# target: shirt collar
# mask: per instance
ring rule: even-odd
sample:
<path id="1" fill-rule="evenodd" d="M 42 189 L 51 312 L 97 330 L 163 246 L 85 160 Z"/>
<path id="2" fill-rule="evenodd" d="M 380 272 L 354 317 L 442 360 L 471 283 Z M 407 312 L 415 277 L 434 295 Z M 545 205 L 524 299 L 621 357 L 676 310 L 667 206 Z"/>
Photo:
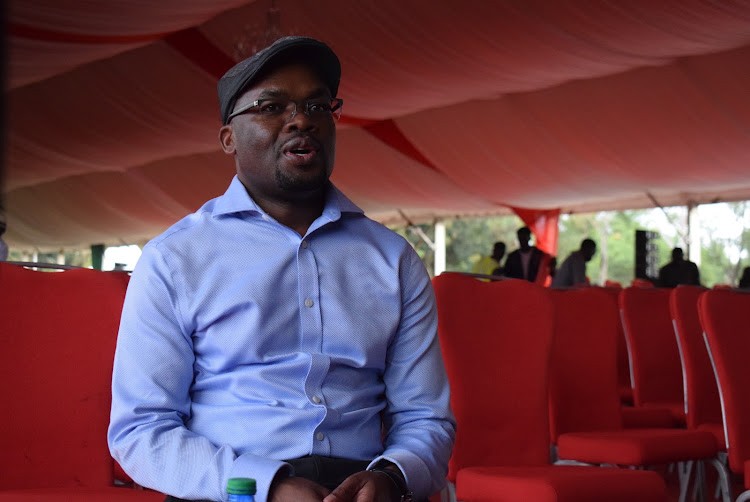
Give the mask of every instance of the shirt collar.
<path id="1" fill-rule="evenodd" d="M 243 212 L 252 212 L 261 215 L 266 214 L 250 196 L 244 186 L 235 174 L 224 195 L 218 198 L 213 212 L 214 216 Z M 331 183 L 329 183 L 329 187 L 327 191 L 325 204 L 323 212 L 319 220 L 323 219 L 322 223 L 339 220 L 344 213 L 353 213 L 364 214 L 364 211 L 356 205 Z"/>

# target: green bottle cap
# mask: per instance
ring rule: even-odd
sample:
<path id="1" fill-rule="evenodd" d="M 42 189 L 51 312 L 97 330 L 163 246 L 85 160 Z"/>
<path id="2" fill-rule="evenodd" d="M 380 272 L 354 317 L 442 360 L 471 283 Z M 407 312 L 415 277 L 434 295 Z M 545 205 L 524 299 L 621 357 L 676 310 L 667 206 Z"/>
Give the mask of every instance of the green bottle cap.
<path id="1" fill-rule="evenodd" d="M 229 478 L 227 485 L 227 493 L 231 494 L 244 495 L 254 495 L 256 492 L 256 483 L 254 479 L 250 478 Z"/>

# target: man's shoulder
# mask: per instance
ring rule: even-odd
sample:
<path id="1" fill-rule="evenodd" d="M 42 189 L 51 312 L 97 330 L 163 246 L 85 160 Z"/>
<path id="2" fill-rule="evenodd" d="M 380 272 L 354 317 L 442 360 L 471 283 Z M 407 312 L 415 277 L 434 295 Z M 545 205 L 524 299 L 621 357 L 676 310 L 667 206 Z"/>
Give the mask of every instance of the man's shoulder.
<path id="1" fill-rule="evenodd" d="M 213 210 L 218 197 L 207 202 L 199 209 L 193 213 L 187 215 L 170 226 L 163 232 L 148 243 L 149 245 L 158 247 L 164 244 L 185 239 L 192 239 L 196 238 L 196 234 L 202 231 L 202 226 L 210 222 L 213 217 Z"/>
<path id="2" fill-rule="evenodd" d="M 345 226 L 342 230 L 348 233 L 354 233 L 361 238 L 384 244 L 390 247 L 395 246 L 412 249 L 407 239 L 393 230 L 361 213 L 350 213 L 345 216 Z"/>

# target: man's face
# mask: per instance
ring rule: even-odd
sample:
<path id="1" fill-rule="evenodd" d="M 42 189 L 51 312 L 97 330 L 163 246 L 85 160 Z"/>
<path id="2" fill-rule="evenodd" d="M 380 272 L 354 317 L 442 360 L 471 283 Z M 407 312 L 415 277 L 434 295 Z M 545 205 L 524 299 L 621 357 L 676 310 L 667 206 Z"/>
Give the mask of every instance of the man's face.
<path id="1" fill-rule="evenodd" d="M 519 244 L 522 248 L 528 247 L 531 235 L 529 231 L 522 230 L 517 233 Z"/>
<path id="2" fill-rule="evenodd" d="M 335 128 L 333 116 L 313 118 L 305 115 L 303 101 L 311 99 L 331 99 L 330 91 L 317 75 L 308 66 L 301 64 L 290 64 L 274 70 L 247 90 L 237 101 L 235 109 L 259 99 L 278 98 L 298 101 L 297 112 L 293 118 L 291 112 L 275 117 L 263 116 L 255 113 L 256 108 L 232 118 L 229 124 L 221 129 L 220 137 L 225 153 L 234 154 L 239 179 L 257 201 L 285 202 L 320 195 L 326 186 L 332 171 L 335 153 Z"/>

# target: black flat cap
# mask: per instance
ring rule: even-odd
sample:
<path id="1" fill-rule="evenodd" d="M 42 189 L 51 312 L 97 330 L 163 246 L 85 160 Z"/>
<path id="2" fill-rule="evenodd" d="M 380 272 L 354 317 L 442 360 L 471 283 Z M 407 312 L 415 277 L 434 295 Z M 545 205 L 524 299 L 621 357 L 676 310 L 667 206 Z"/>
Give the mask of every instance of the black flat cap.
<path id="1" fill-rule="evenodd" d="M 236 101 L 252 83 L 261 70 L 271 62 L 276 60 L 281 56 L 296 56 L 309 63 L 312 68 L 318 73 L 331 92 L 331 96 L 335 97 L 337 93 L 341 74 L 341 69 L 339 59 L 329 46 L 322 42 L 311 38 L 298 36 L 287 36 L 279 39 L 267 47 L 229 69 L 218 82 L 218 93 L 222 122 L 226 126 Z"/>

